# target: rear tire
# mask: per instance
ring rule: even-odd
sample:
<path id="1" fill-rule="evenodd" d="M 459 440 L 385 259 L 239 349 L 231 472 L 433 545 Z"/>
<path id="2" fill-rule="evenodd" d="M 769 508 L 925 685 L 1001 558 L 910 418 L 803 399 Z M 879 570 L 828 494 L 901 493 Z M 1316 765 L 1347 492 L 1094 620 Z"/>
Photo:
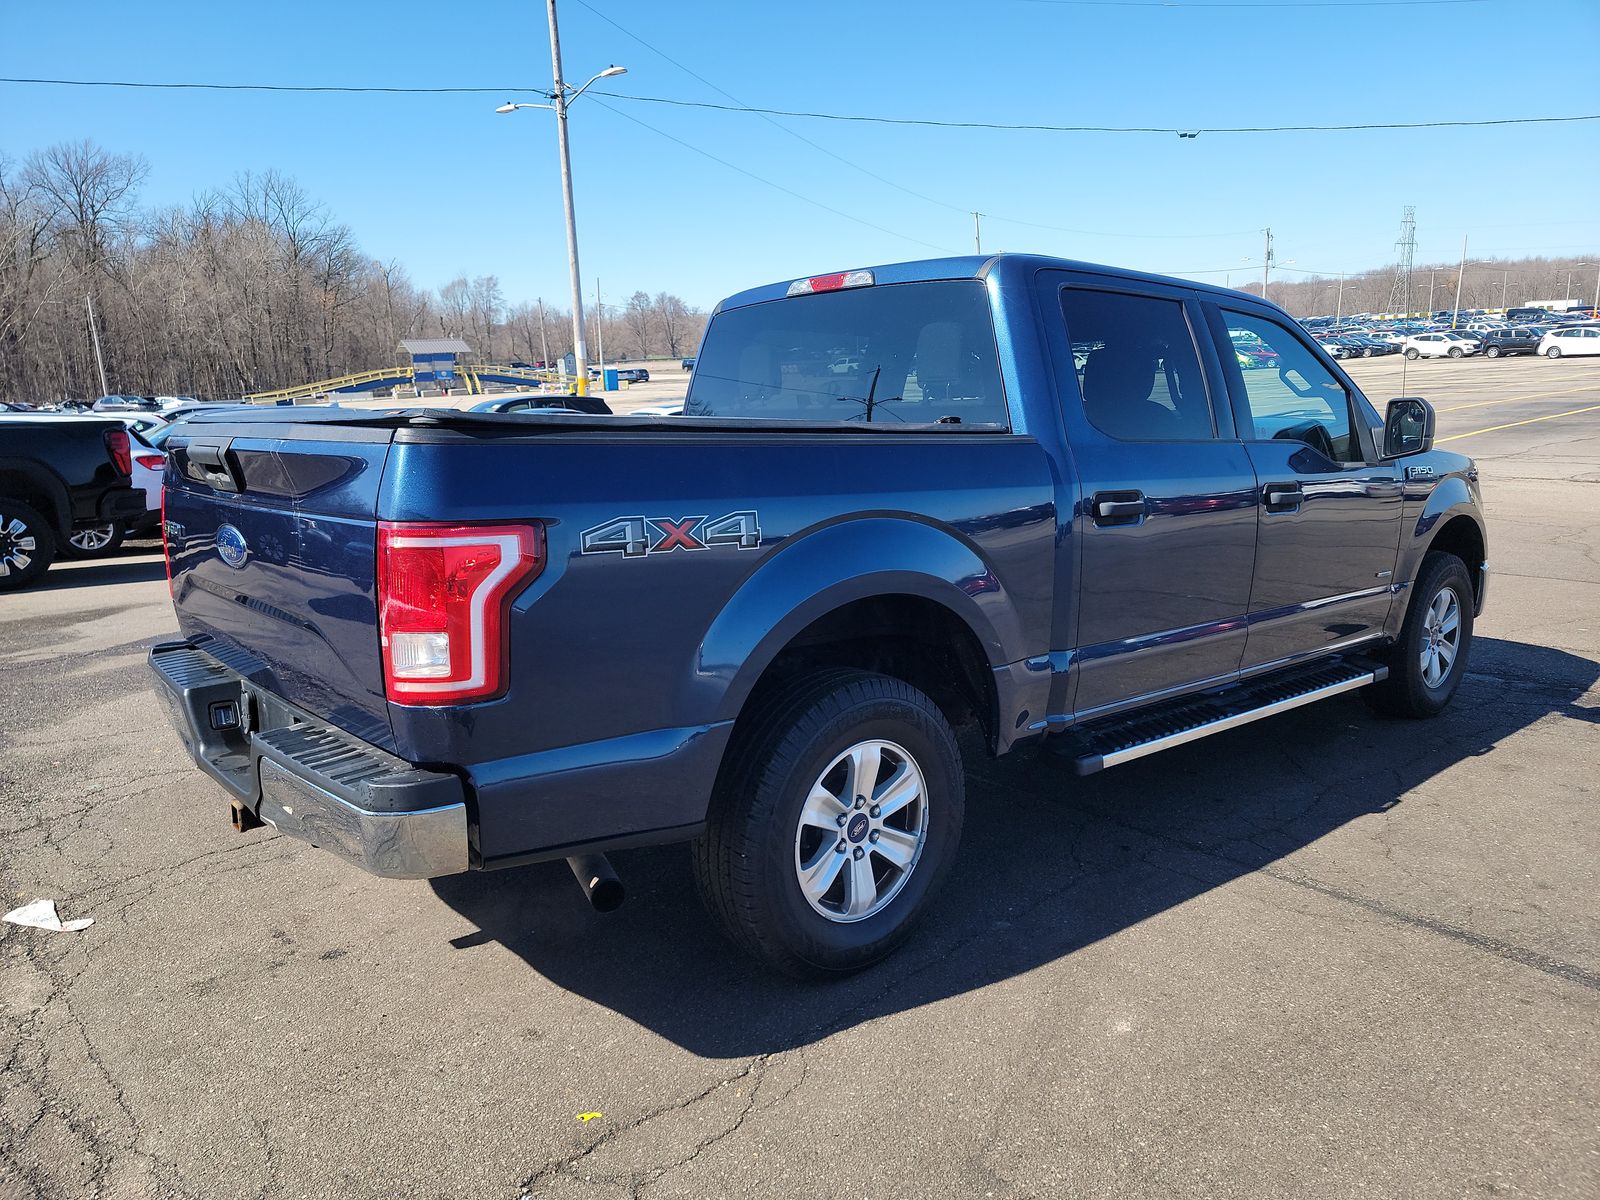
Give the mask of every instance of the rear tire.
<path id="1" fill-rule="evenodd" d="M 1491 346 L 1486 349 L 1485 353 L 1486 357 L 1493 359 L 1498 358 L 1501 353 L 1500 349 L 1496 346 Z"/>
<path id="2" fill-rule="evenodd" d="M 1448 705 L 1464 674 L 1470 653 L 1474 619 L 1474 595 L 1467 566 L 1456 555 L 1436 551 L 1426 555 L 1414 587 L 1404 626 L 1389 661 L 1389 676 L 1384 682 L 1362 689 L 1363 696 L 1375 712 L 1387 717 L 1430 718 L 1438 715 Z"/>
<path id="3" fill-rule="evenodd" d="M 0 497 L 0 592 L 16 590 L 29 586 L 43 576 L 55 558 L 57 546 L 54 530 L 36 510 L 19 502 Z"/>
<path id="4" fill-rule="evenodd" d="M 1561 358 L 1561 348 L 1557 346 L 1552 346 L 1545 351 L 1546 357 L 1553 360 Z"/>
<path id="5" fill-rule="evenodd" d="M 1408 348 L 1404 350 L 1404 357 L 1409 360 L 1417 360 L 1420 356 L 1420 351 L 1415 348 Z"/>
<path id="6" fill-rule="evenodd" d="M 127 532 L 120 522 L 107 522 L 97 525 L 73 529 L 60 548 L 62 558 L 85 559 L 104 557 L 114 553 L 121 547 Z"/>
<path id="7" fill-rule="evenodd" d="M 695 877 L 703 902 L 737 945 L 776 970 L 801 978 L 835 977 L 870 966 L 892 952 L 927 908 L 953 862 L 964 819 L 964 781 L 959 750 L 949 723 L 926 695 L 901 680 L 861 671 L 828 669 L 810 674 L 776 688 L 742 719 L 714 793 L 706 833 L 692 846 Z"/>

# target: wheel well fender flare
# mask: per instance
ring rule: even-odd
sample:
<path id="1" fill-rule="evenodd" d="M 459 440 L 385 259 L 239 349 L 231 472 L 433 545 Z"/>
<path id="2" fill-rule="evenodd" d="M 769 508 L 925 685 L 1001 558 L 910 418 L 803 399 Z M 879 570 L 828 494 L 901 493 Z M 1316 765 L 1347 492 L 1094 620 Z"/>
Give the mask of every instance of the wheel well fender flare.
<path id="1" fill-rule="evenodd" d="M 697 649 L 684 696 L 685 711 L 704 713 L 708 720 L 734 720 L 767 667 L 797 635 L 816 620 L 853 602 L 880 596 L 909 595 L 932 601 L 951 611 L 974 634 L 992 668 L 1011 660 L 1022 641 L 1020 620 L 1010 596 L 976 548 L 956 534 L 911 516 L 877 516 L 847 520 L 795 536 L 754 571 L 715 617 Z"/>
<path id="2" fill-rule="evenodd" d="M 1441 480 L 1430 492 L 1412 527 L 1408 545 L 1417 548 L 1417 562 L 1441 529 L 1457 516 L 1467 516 L 1477 528 L 1481 540 L 1483 537 L 1483 527 L 1477 511 L 1477 504 L 1466 480 L 1459 476 L 1451 475 Z"/>
<path id="3" fill-rule="evenodd" d="M 1427 553 L 1441 544 L 1462 556 L 1475 581 L 1479 566 L 1487 558 L 1487 534 L 1476 497 L 1466 480 L 1456 475 L 1444 479 L 1434 488 L 1412 526 L 1401 548 L 1401 569 L 1397 578 L 1407 582 L 1414 581 Z M 1463 542 L 1473 543 L 1469 552 Z"/>
<path id="4" fill-rule="evenodd" d="M 10 495 L 20 501 L 42 509 L 42 515 L 51 521 L 56 534 L 63 538 L 71 531 L 72 513 L 65 484 L 51 469 L 31 459 L 0 456 L 0 494 Z M 22 489 L 20 493 L 12 489 L 19 483 Z"/>

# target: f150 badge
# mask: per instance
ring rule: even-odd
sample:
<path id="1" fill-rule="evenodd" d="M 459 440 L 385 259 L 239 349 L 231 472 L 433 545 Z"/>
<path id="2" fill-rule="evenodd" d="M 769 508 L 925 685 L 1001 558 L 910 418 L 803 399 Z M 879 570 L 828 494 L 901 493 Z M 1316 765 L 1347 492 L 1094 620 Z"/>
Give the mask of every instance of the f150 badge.
<path id="1" fill-rule="evenodd" d="M 748 509 L 716 518 L 697 516 L 681 518 L 630 516 L 617 518 L 584 530 L 581 535 L 581 554 L 619 553 L 626 559 L 680 550 L 701 551 L 720 546 L 731 546 L 740 550 L 756 550 L 760 547 L 761 537 L 757 512 Z"/>

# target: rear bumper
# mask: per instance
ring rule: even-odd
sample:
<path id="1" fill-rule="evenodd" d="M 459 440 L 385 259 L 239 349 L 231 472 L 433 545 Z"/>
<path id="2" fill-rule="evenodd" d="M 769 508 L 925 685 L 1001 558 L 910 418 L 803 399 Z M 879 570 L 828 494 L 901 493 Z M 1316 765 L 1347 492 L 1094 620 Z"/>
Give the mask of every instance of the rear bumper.
<path id="1" fill-rule="evenodd" d="M 81 522 L 87 524 L 96 521 L 129 521 L 145 515 L 146 509 L 146 498 L 143 490 L 128 486 L 109 489 L 99 499 L 94 520 Z"/>
<path id="2" fill-rule="evenodd" d="M 469 824 L 462 781 L 454 775 L 421 769 L 313 717 L 251 683 L 188 641 L 155 645 L 148 658 L 170 720 L 197 765 L 230 792 L 239 804 L 281 832 L 332 851 L 375 875 L 393 878 L 428 878 L 459 873 L 470 867 Z"/>

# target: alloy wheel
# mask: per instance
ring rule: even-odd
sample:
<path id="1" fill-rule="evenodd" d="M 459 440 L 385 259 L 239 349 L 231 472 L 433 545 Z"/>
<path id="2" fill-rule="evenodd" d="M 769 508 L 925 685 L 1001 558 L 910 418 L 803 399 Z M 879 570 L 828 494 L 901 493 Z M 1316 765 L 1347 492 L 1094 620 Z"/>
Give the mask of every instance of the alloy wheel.
<path id="1" fill-rule="evenodd" d="M 0 530 L 0 576 L 9 576 L 14 571 L 20 574 L 32 564 L 37 545 L 33 531 L 21 520 L 13 516 Z"/>
<path id="2" fill-rule="evenodd" d="M 794 866 L 799 887 L 812 909 L 832 922 L 847 923 L 864 920 L 882 911 L 905 886 L 920 859 L 928 834 L 928 797 L 923 773 L 906 749 L 889 741 L 866 739 L 836 756 L 813 784 L 800 814 L 795 837 Z"/>
<path id="3" fill-rule="evenodd" d="M 105 549 L 115 538 L 115 526 L 110 523 L 106 524 L 75 529 L 68 536 L 69 544 L 81 552 L 94 553 Z"/>
<path id="4" fill-rule="evenodd" d="M 1446 587 L 1438 593 L 1430 604 L 1423 621 L 1423 643 L 1419 658 L 1424 681 L 1429 688 L 1439 688 L 1449 674 L 1460 650 L 1460 603 L 1453 589 Z"/>

